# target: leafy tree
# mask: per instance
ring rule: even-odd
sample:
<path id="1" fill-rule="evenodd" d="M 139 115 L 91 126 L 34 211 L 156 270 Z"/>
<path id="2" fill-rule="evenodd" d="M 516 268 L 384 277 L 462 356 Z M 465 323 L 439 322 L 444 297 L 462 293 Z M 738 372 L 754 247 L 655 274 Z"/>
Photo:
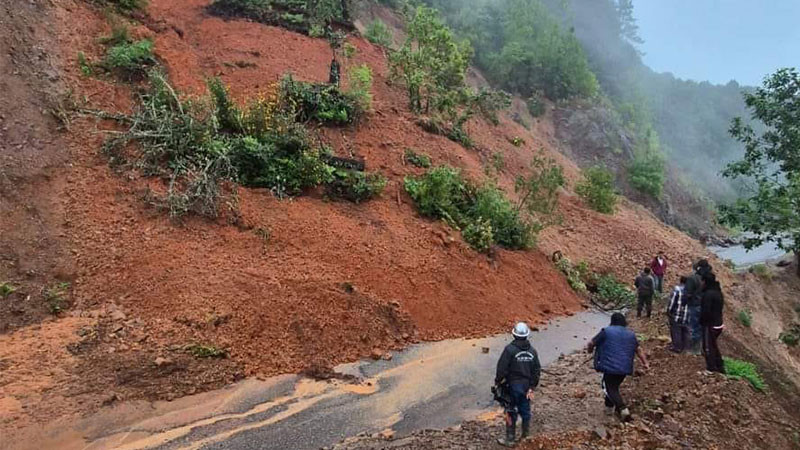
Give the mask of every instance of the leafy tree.
<path id="1" fill-rule="evenodd" d="M 409 19 L 407 29 L 407 38 L 403 46 L 391 55 L 390 61 L 393 76 L 402 78 L 408 91 L 411 109 L 416 112 L 428 113 L 432 111 L 444 112 L 453 109 L 456 105 L 465 103 L 467 95 L 465 80 L 467 70 L 473 50 L 466 41 L 457 41 L 449 28 L 445 26 L 437 12 L 430 8 L 419 6 Z"/>
<path id="2" fill-rule="evenodd" d="M 583 170 L 583 180 L 576 187 L 576 193 L 584 199 L 592 209 L 605 214 L 613 214 L 616 206 L 617 196 L 614 190 L 614 174 L 609 170 L 602 167 L 594 167 Z"/>
<path id="3" fill-rule="evenodd" d="M 561 221 L 557 214 L 558 202 L 558 189 L 565 185 L 565 179 L 562 168 L 554 160 L 535 157 L 531 164 L 531 172 L 527 177 L 519 176 L 515 184 L 515 189 L 520 198 L 517 209 L 525 211 L 543 227 Z"/>
<path id="4" fill-rule="evenodd" d="M 365 36 L 368 41 L 374 44 L 384 47 L 390 47 L 393 39 L 391 32 L 385 23 L 381 19 L 377 19 L 368 25 L 365 32 Z"/>
<path id="5" fill-rule="evenodd" d="M 744 93 L 744 100 L 753 118 L 764 124 L 766 131 L 759 133 L 739 117 L 735 118 L 730 129 L 730 134 L 745 146 L 744 158 L 729 164 L 723 172 L 724 177 L 748 179 L 752 184 L 749 196 L 721 208 L 721 220 L 728 225 L 738 227 L 753 234 L 745 242 L 745 246 L 750 249 L 766 241 L 775 242 L 781 249 L 795 252 L 796 260 L 800 263 L 800 76 L 797 70 L 787 68 L 778 71 L 764 80 L 763 86 L 756 89 L 754 93 Z M 800 276 L 800 265 L 798 263 L 798 276 Z"/>

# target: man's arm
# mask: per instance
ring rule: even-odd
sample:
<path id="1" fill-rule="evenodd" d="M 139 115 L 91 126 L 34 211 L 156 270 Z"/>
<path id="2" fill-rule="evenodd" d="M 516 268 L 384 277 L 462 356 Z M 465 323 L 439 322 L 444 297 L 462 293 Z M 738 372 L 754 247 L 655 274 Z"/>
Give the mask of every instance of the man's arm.
<path id="1" fill-rule="evenodd" d="M 597 345 L 600 345 L 603 341 L 605 337 L 605 333 L 602 329 L 596 336 L 591 339 L 587 345 L 586 349 L 588 353 L 592 353 Z"/>
<path id="2" fill-rule="evenodd" d="M 498 360 L 496 372 L 495 383 L 499 383 L 505 379 L 507 375 L 509 366 L 511 361 L 511 355 L 504 349 L 499 360 Z"/>
<path id="3" fill-rule="evenodd" d="M 644 366 L 645 369 L 649 371 L 650 367 L 645 355 L 641 348 L 641 346 L 637 346 L 636 350 L 636 354 Z"/>
<path id="4" fill-rule="evenodd" d="M 530 385 L 530 389 L 532 390 L 537 387 L 540 381 L 541 369 L 541 365 L 538 357 L 538 353 L 534 350 L 533 352 L 534 357 L 532 363 L 531 361 L 532 367 L 532 377 Z"/>

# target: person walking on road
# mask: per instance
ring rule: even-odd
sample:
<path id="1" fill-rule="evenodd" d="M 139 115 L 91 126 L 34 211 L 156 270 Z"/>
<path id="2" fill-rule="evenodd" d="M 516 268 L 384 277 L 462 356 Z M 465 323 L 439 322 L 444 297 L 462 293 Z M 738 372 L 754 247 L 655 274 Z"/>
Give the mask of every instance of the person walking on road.
<path id="1" fill-rule="evenodd" d="M 703 294 L 701 306 L 701 313 L 700 322 L 703 328 L 703 352 L 705 356 L 707 370 L 713 372 L 725 373 L 724 363 L 718 345 L 717 340 L 724 330 L 723 315 L 724 300 L 720 285 L 713 272 L 707 272 L 703 278 Z"/>
<path id="2" fill-rule="evenodd" d="M 690 344 L 689 315 L 689 309 L 688 300 L 685 294 L 685 286 L 688 278 L 683 275 L 680 279 L 680 284 L 674 287 L 667 309 L 672 344 L 670 349 L 677 353 L 682 353 Z"/>
<path id="3" fill-rule="evenodd" d="M 653 296 L 655 288 L 655 282 L 651 274 L 651 270 L 649 267 L 645 267 L 640 275 L 635 280 L 635 286 L 637 290 L 638 301 L 637 302 L 637 318 L 641 317 L 643 309 L 646 309 L 647 318 L 651 318 Z"/>
<path id="4" fill-rule="evenodd" d="M 646 370 L 649 370 L 649 364 L 639 344 L 634 332 L 627 328 L 627 323 L 624 315 L 620 313 L 614 313 L 611 318 L 610 326 L 603 328 L 589 343 L 586 350 L 590 353 L 594 351 L 594 367 L 596 371 L 603 373 L 602 386 L 605 397 L 606 412 L 610 415 L 615 412 L 622 421 L 631 421 L 631 415 L 621 396 L 620 387 L 627 376 L 634 374 L 634 355 L 640 359 Z"/>
<path id="5" fill-rule="evenodd" d="M 650 266 L 654 278 L 655 284 L 655 289 L 659 294 L 663 293 L 663 281 L 666 273 L 667 267 L 667 260 L 665 256 L 663 251 L 659 251 L 657 255 L 652 259 Z"/>
<path id="6" fill-rule="evenodd" d="M 520 440 L 526 439 L 530 432 L 531 411 L 530 402 L 533 397 L 534 390 L 538 385 L 541 372 L 541 367 L 538 355 L 528 339 L 531 330 L 526 323 L 522 322 L 516 324 L 512 331 L 513 341 L 505 347 L 497 364 L 495 383 L 507 390 L 511 402 L 505 407 L 506 436 L 497 440 L 502 445 L 512 447 L 515 442 L 515 430 L 518 415 L 522 420 L 522 430 Z"/>

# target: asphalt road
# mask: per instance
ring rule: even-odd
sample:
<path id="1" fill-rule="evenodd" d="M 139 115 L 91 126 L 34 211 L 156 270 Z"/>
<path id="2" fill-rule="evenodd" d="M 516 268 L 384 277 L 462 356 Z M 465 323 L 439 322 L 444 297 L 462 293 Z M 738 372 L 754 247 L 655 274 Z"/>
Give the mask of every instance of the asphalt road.
<path id="1" fill-rule="evenodd" d="M 393 433 L 401 435 L 422 429 L 446 428 L 476 417 L 495 408 L 490 393 L 496 362 L 510 335 L 501 335 L 482 339 L 445 341 L 416 345 L 396 354 L 388 361 L 365 361 L 336 367 L 337 372 L 358 376 L 362 383 L 316 381 L 293 376 L 282 376 L 262 381 L 246 380 L 225 389 L 168 402 L 124 404 L 104 411 L 75 425 L 60 440 L 62 448 L 101 449 L 281 449 L 320 449 L 361 433 Z M 574 316 L 555 320 L 532 335 L 532 342 L 545 366 L 564 354 L 580 349 L 597 331 L 608 323 L 608 316 L 597 312 L 586 312 Z"/>

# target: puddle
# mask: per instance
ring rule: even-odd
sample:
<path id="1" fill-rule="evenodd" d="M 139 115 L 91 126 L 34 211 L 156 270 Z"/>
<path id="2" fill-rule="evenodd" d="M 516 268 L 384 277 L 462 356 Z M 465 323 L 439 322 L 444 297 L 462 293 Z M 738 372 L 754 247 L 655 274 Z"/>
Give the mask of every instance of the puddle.
<path id="1" fill-rule="evenodd" d="M 359 433 L 391 432 L 401 435 L 425 428 L 446 428 L 471 419 L 491 420 L 497 410 L 490 393 L 496 362 L 510 335 L 504 334 L 481 339 L 462 339 L 420 344 L 393 354 L 392 360 L 362 361 L 337 367 L 335 371 L 356 376 L 363 381 L 354 385 L 337 379 L 329 382 L 312 380 L 289 375 L 261 381 L 249 379 L 221 390 L 184 398 L 171 402 L 139 402 L 108 408 L 68 429 L 52 430 L 42 434 L 39 441 L 14 442 L 11 448 L 41 448 L 44 439 L 60 443 L 59 448 L 78 448 L 86 450 L 117 449 L 221 449 L 244 448 L 275 449 L 318 449 Z M 554 320 L 533 333 L 531 340 L 545 366 L 564 354 L 580 349 L 597 331 L 608 323 L 607 315 L 597 312 L 584 312 L 573 316 Z"/>

